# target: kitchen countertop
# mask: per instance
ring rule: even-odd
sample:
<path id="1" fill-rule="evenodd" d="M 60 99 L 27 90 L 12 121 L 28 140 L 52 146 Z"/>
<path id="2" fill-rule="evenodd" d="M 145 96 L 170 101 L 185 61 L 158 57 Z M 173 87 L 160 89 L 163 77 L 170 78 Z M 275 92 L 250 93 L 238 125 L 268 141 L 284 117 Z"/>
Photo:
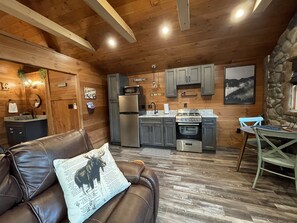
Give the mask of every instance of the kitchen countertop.
<path id="1" fill-rule="evenodd" d="M 159 110 L 157 114 L 154 114 L 154 111 L 150 110 L 148 111 L 147 111 L 145 115 L 139 116 L 139 118 L 163 118 L 167 117 L 171 118 L 175 118 L 177 113 L 177 110 L 171 110 L 170 109 L 169 114 L 165 114 L 164 111 L 165 110 Z"/>
<path id="2" fill-rule="evenodd" d="M 169 114 L 164 114 L 164 110 L 159 110 L 157 114 L 156 113 L 155 115 L 153 110 L 149 110 L 145 115 L 139 116 L 139 118 L 157 118 L 172 117 L 172 118 L 176 117 L 177 111 L 178 110 L 170 110 Z M 199 113 L 201 114 L 202 118 L 218 118 L 218 115 L 217 115 L 213 113 L 213 109 L 199 109 Z"/>
<path id="3" fill-rule="evenodd" d="M 46 120 L 47 118 L 47 116 L 45 115 L 36 115 L 36 119 L 35 117 L 33 120 L 31 115 L 24 115 L 20 116 L 12 116 L 4 117 L 4 121 L 7 122 L 28 122 L 37 121 Z"/>
<path id="4" fill-rule="evenodd" d="M 217 115 L 213 113 L 213 109 L 199 109 L 199 113 L 201 114 L 202 118 L 218 118 L 218 117 Z"/>

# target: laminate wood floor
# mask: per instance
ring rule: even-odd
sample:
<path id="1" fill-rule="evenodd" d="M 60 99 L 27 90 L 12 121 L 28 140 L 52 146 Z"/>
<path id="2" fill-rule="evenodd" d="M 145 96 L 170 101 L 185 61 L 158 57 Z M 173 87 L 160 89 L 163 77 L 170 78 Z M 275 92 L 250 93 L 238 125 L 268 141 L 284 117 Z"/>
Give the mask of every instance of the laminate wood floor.
<path id="1" fill-rule="evenodd" d="M 144 161 L 146 166 L 154 170 L 159 178 L 160 188 L 160 201 L 158 217 L 157 223 L 187 223 L 210 222 L 238 222 L 242 223 L 247 222 L 297 222 L 297 194 L 295 190 L 294 181 L 289 179 L 276 176 L 265 172 L 262 177 L 258 180 L 257 189 L 253 190 L 252 185 L 256 171 L 257 156 L 255 152 L 248 150 L 244 155 L 240 170 L 240 172 L 236 172 L 236 166 L 239 150 L 223 148 L 217 149 L 217 154 L 179 152 L 173 149 L 168 153 L 153 154 L 141 153 L 142 149 L 111 146 L 111 151 L 115 159 L 129 161 L 140 159 Z"/>

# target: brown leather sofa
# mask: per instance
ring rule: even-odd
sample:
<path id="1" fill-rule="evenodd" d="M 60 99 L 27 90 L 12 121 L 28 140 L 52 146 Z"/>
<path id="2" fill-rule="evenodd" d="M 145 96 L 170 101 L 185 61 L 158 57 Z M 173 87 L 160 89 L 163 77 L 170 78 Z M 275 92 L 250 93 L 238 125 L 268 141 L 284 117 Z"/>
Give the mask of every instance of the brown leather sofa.
<path id="1" fill-rule="evenodd" d="M 67 211 L 62 190 L 57 180 L 52 163 L 54 159 L 61 158 L 70 158 L 93 149 L 85 131 L 80 130 L 52 136 L 20 144 L 10 148 L 6 154 L 0 154 L 0 222 L 19 223 L 32 223 L 45 222 L 49 223 L 60 222 L 68 222 L 67 215 Z M 159 190 L 158 179 L 154 173 L 143 165 L 131 162 L 125 162 L 117 162 L 118 166 L 131 184 L 128 189 L 114 197 L 98 210 L 85 222 L 116 223 L 152 223 L 156 221 L 158 209 L 159 195 Z"/>

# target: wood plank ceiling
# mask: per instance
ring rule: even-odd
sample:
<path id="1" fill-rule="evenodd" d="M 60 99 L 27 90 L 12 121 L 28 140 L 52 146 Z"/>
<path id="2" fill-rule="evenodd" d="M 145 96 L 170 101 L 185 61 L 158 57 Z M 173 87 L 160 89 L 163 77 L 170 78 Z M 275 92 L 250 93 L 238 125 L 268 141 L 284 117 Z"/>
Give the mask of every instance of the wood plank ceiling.
<path id="1" fill-rule="evenodd" d="M 157 64 L 157 69 L 161 70 L 169 68 L 209 63 L 222 64 L 243 61 L 253 58 L 262 57 L 270 53 L 282 33 L 297 10 L 297 0 L 274 0 L 263 13 L 251 14 L 255 0 L 230 0 L 226 1 L 218 0 L 190 0 L 190 10 L 191 28 L 181 32 L 179 25 L 176 0 L 108 0 L 109 3 L 132 29 L 138 42 L 129 43 L 101 18 L 82 0 L 20 0 L 18 1 L 90 42 L 96 50 L 95 52 L 88 52 L 60 38 L 55 37 L 12 16 L 0 11 L 0 30 L 15 35 L 24 39 L 53 49 L 61 53 L 90 63 L 96 66 L 106 73 L 120 72 L 125 74 L 151 71 L 151 64 Z M 246 2 L 250 3 L 248 15 L 246 19 L 238 23 L 232 23 L 230 17 L 233 10 L 240 4 Z M 172 30 L 167 39 L 160 36 L 160 26 L 167 22 Z M 107 46 L 106 41 L 108 36 L 113 36 L 118 42 L 117 48 L 112 49 Z"/>

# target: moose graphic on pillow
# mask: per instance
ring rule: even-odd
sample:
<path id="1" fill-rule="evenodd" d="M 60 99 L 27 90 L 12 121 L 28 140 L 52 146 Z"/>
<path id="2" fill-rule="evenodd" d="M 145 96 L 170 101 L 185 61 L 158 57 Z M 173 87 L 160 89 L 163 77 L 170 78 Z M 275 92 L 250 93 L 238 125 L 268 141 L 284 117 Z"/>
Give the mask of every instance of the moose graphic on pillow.
<path id="1" fill-rule="evenodd" d="M 102 160 L 102 156 L 106 153 L 104 152 L 96 156 L 95 155 L 89 156 L 85 156 L 83 157 L 89 159 L 86 165 L 81 168 L 77 170 L 74 176 L 74 180 L 77 186 L 82 189 L 85 194 L 91 189 L 94 189 L 94 180 L 97 180 L 97 183 L 100 183 L 100 167 L 103 172 L 105 167 L 107 163 Z M 87 189 L 85 192 L 84 188 L 84 185 L 87 185 Z"/>

